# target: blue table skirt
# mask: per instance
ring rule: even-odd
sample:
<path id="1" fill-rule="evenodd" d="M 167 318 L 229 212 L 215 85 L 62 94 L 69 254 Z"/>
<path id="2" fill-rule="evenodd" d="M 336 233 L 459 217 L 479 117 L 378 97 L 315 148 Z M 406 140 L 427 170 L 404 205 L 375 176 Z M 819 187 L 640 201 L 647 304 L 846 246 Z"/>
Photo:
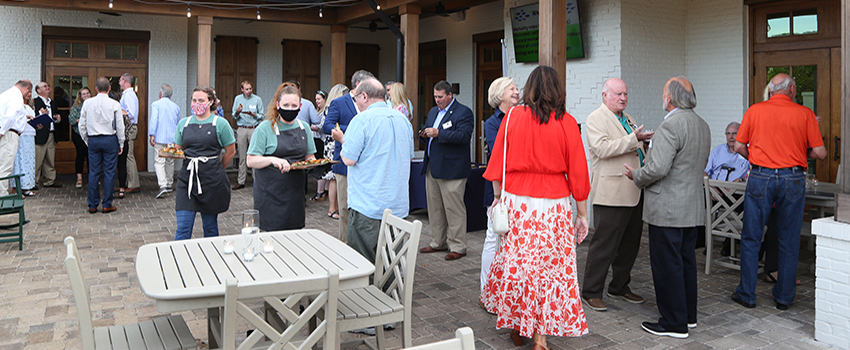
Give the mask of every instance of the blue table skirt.
<path id="1" fill-rule="evenodd" d="M 481 164 L 472 164 L 472 171 L 467 181 L 464 196 L 464 200 L 467 212 L 467 232 L 477 231 L 486 229 L 487 220 L 486 213 L 486 209 L 483 204 L 484 191 L 485 181 L 482 177 L 486 166 Z M 416 160 L 411 162 L 411 168 L 409 184 L 409 194 L 410 210 L 419 209 L 427 209 L 427 196 L 425 186 L 425 176 L 422 172 L 423 164 L 422 160 Z"/>

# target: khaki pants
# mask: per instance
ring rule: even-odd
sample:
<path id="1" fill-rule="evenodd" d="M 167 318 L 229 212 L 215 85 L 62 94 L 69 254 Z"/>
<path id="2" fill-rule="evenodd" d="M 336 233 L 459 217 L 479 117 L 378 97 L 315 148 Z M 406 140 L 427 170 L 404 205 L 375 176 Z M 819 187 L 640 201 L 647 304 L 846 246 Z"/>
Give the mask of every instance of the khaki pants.
<path id="1" fill-rule="evenodd" d="M 127 188 L 138 188 L 140 185 L 138 171 L 136 161 L 134 155 L 134 140 L 128 140 L 128 149 L 126 150 L 127 154 Z"/>
<path id="2" fill-rule="evenodd" d="M 237 147 L 239 160 L 238 169 L 237 183 L 244 185 L 247 177 L 247 153 L 253 133 L 254 133 L 255 128 L 250 128 L 238 127 L 236 132 L 237 136 Z M 252 178 L 253 176 L 253 168 L 252 170 Z"/>
<path id="3" fill-rule="evenodd" d="M 19 134 L 10 130 L 0 136 L 0 177 L 11 176 L 14 169 L 14 163 L 17 152 L 19 140 Z M 0 180 L 0 196 L 4 196 L 8 194 L 9 184 L 10 184 L 9 180 Z"/>
<path id="4" fill-rule="evenodd" d="M 35 172 L 36 186 L 41 183 L 45 186 L 52 186 L 55 180 L 56 174 L 54 165 L 55 159 L 55 146 L 53 133 L 50 133 L 47 142 L 41 145 L 35 144 L 36 156 L 36 174 Z M 44 175 L 42 183 L 42 174 Z"/>
<path id="5" fill-rule="evenodd" d="M 173 187 L 174 159 L 170 158 L 160 157 L 158 151 L 168 146 L 166 144 L 156 143 L 154 147 L 157 152 L 154 165 L 157 178 L 157 182 L 160 189 Z"/>
<path id="6" fill-rule="evenodd" d="M 431 175 L 429 167 L 426 172 L 426 189 L 429 221 L 433 238 L 430 246 L 435 249 L 443 249 L 447 248 L 452 252 L 466 255 L 467 245 L 467 239 L 466 235 L 467 225 L 466 208 L 463 200 L 467 179 L 434 179 Z"/>
<path id="7" fill-rule="evenodd" d="M 339 238 L 343 243 L 347 243 L 349 215 L 349 210 L 347 204 L 347 176 L 345 175 L 335 174 L 337 185 L 338 204 L 339 212 Z"/>

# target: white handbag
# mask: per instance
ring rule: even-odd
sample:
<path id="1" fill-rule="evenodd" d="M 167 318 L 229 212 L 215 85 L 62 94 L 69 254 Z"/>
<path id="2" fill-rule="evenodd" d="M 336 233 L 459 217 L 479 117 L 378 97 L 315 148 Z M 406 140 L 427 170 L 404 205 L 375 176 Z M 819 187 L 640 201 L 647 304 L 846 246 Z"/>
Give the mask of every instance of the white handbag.
<path id="1" fill-rule="evenodd" d="M 510 223 L 507 206 L 504 199 L 505 191 L 506 155 L 508 123 L 509 123 L 510 115 L 513 109 L 512 107 L 508 113 L 505 125 L 503 149 L 503 156 L 501 190 L 502 199 L 492 208 L 491 217 L 491 224 L 493 232 L 499 235 L 505 235 L 510 229 Z"/>

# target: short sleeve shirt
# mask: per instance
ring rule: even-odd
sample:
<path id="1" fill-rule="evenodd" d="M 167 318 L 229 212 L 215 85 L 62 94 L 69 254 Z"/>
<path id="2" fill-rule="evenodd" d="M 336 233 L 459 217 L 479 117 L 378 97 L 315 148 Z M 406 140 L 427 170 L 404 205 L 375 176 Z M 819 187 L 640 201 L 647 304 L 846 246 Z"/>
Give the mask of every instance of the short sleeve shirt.
<path id="1" fill-rule="evenodd" d="M 246 154 L 261 156 L 273 154 L 277 147 L 277 136 L 270 121 L 265 120 L 256 128 L 251 139 L 249 148 Z M 313 137 L 309 124 L 300 120 L 296 119 L 294 124 L 287 124 L 276 120 L 278 130 L 283 131 L 298 128 L 300 123 L 307 137 L 307 155 L 316 153 L 315 143 L 312 141 Z"/>
<path id="2" fill-rule="evenodd" d="M 216 129 L 217 137 L 221 147 L 225 147 L 236 142 L 233 130 L 226 119 L 219 117 L 219 120 L 216 124 Z M 175 144 L 183 146 L 182 138 L 183 130 L 186 124 L 186 123 L 193 124 L 205 124 L 212 123 L 216 117 L 212 115 L 203 121 L 199 121 L 196 116 L 193 115 L 189 117 L 181 119 L 178 123 L 177 129 L 174 141 Z"/>
<path id="3" fill-rule="evenodd" d="M 786 168 L 797 166 L 807 168 L 807 149 L 825 145 L 824 144 L 815 114 L 808 108 L 793 102 L 787 95 L 776 94 L 767 101 L 755 104 L 748 109 L 744 116 L 735 141 L 748 145 L 749 160 L 752 165 L 775 169 Z"/>

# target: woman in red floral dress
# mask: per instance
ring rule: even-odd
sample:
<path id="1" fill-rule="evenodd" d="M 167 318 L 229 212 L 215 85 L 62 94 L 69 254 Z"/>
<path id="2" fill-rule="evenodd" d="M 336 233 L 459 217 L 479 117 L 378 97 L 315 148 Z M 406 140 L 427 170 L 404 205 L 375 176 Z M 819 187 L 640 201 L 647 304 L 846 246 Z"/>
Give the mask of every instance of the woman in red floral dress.
<path id="1" fill-rule="evenodd" d="M 521 336 L 534 338 L 534 350 L 546 349 L 546 335 L 577 337 L 588 333 L 577 281 L 575 247 L 586 237 L 588 230 L 586 201 L 590 189 L 586 157 L 576 120 L 565 111 L 565 91 L 554 68 L 540 65 L 532 71 L 523 90 L 522 104 L 512 109 L 503 121 L 484 178 L 493 181 L 495 201 L 504 200 L 507 205 L 511 230 L 501 237 L 500 249 L 491 266 L 490 279 L 485 286 L 482 301 L 488 310 L 498 315 L 497 328 L 513 328 L 511 336 L 517 345 L 521 345 Z M 505 193 L 501 193 L 503 147 L 505 147 L 505 132 L 507 132 L 507 151 Z M 569 195 L 577 201 L 575 226 Z"/>

